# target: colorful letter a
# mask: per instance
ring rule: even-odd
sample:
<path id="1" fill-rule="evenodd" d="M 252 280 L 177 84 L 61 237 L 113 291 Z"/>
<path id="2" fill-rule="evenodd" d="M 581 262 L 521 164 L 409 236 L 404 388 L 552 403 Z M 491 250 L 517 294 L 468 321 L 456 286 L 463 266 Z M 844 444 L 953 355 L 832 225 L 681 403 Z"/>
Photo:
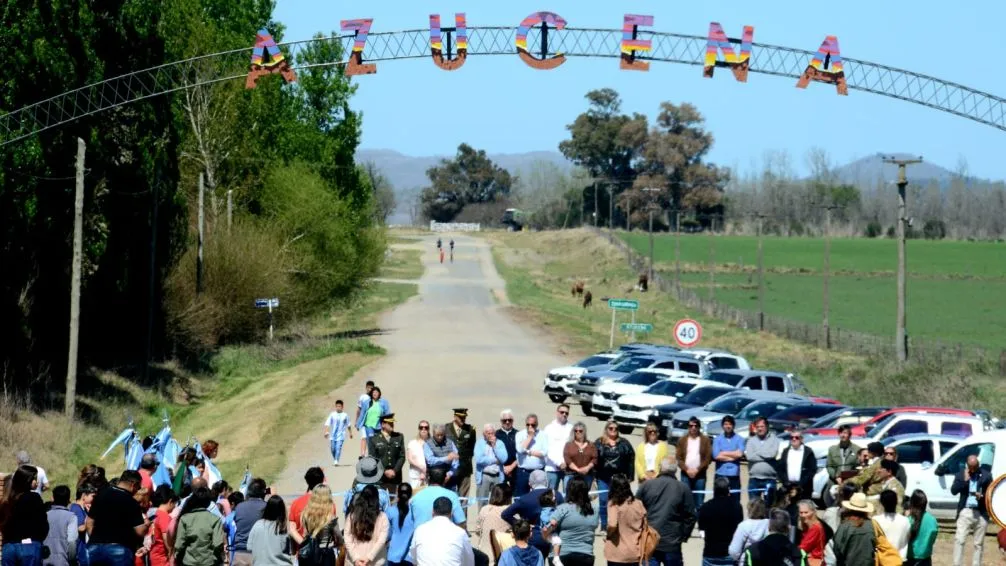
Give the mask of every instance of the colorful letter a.
<path id="1" fill-rule="evenodd" d="M 257 33 L 255 45 L 252 52 L 250 69 L 246 79 L 246 89 L 252 89 L 256 87 L 257 80 L 261 76 L 279 72 L 287 83 L 296 81 L 296 75 L 289 65 L 272 36 L 266 29 L 262 29 Z M 268 54 L 268 62 L 265 61 Z"/>

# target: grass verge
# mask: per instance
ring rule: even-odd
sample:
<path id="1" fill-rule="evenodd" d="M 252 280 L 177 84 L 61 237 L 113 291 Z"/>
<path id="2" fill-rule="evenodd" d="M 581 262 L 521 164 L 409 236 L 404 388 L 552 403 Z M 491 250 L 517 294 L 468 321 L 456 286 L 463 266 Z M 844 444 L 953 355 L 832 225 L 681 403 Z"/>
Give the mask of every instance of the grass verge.
<path id="1" fill-rule="evenodd" d="M 654 333 L 637 339 L 654 342 L 674 343 L 671 331 L 675 322 L 683 318 L 696 318 L 703 326 L 702 346 L 722 348 L 744 355 L 755 367 L 798 373 L 814 394 L 836 398 L 853 405 L 898 405 L 919 404 L 996 409 L 1006 400 L 1006 389 L 993 374 L 993 368 L 978 363 L 955 368 L 913 366 L 900 370 L 880 360 L 872 360 L 787 341 L 769 334 L 741 329 L 684 308 L 669 296 L 654 290 L 644 293 L 631 291 L 637 276 L 628 266 L 624 256 L 613 246 L 584 229 L 557 232 L 489 234 L 499 272 L 507 283 L 507 293 L 520 316 L 550 331 L 564 350 L 572 356 L 584 356 L 608 347 L 611 315 L 603 297 L 639 299 L 637 322 L 653 323 Z M 585 309 L 570 294 L 570 288 L 577 279 L 582 279 L 593 295 L 594 306 Z M 616 328 L 615 347 L 630 340 Z M 629 322 L 629 314 L 619 312 L 617 322 Z"/>
<path id="2" fill-rule="evenodd" d="M 381 268 L 379 277 L 393 279 L 419 279 L 424 272 L 424 268 L 421 262 L 421 250 L 413 247 L 390 247 L 384 263 Z M 409 241 L 410 245 L 416 242 Z"/>

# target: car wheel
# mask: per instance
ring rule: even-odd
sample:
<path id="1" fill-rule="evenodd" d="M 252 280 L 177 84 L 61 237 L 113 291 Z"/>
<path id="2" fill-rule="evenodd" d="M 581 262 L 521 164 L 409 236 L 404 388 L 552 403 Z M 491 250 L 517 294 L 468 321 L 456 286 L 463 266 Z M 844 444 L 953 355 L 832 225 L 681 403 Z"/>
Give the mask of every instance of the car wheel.
<path id="1" fill-rule="evenodd" d="M 566 395 L 550 394 L 548 396 L 550 400 L 554 403 L 562 403 L 567 397 Z"/>
<path id="2" fill-rule="evenodd" d="M 633 431 L 635 427 L 631 426 L 623 425 L 619 425 L 618 428 L 620 434 L 631 434 Z"/>
<path id="3" fill-rule="evenodd" d="M 591 405 L 581 403 L 580 407 L 585 416 L 594 416 Z"/>

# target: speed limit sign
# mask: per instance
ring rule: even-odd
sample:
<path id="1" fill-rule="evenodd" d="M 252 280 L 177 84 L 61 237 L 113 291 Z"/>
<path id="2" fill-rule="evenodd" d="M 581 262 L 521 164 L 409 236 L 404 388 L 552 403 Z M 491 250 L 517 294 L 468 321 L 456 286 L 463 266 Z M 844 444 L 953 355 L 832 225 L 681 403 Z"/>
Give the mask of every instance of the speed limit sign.
<path id="1" fill-rule="evenodd" d="M 673 330 L 674 337 L 678 344 L 683 347 L 690 347 L 695 345 L 700 341 L 702 334 L 702 329 L 699 323 L 692 319 L 684 319 L 677 322 Z"/>

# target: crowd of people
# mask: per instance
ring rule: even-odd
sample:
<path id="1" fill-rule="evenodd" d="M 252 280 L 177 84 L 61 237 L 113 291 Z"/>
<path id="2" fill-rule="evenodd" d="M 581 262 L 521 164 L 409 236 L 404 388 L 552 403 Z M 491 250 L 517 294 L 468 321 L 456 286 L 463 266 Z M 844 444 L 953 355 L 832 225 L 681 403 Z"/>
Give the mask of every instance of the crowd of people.
<path id="1" fill-rule="evenodd" d="M 703 540 L 703 566 L 931 564 L 938 527 L 922 490 L 906 494 L 896 450 L 873 443 L 862 449 L 851 442 L 849 428 L 844 426 L 826 461 L 836 503 L 821 514 L 810 497 L 817 461 L 796 430 L 783 451 L 761 418 L 746 441 L 736 434 L 732 416 L 722 418 L 723 434 L 712 438 L 702 433 L 700 420 L 691 419 L 688 434 L 673 445 L 660 440 L 656 426 L 646 425 L 643 441 L 634 447 L 611 420 L 594 439 L 583 422 L 571 422 L 569 405 L 558 404 L 553 420 L 542 427 L 537 414 L 527 414 L 520 428 L 511 409 L 501 411 L 498 424 L 487 423 L 479 431 L 467 423 L 468 409 L 454 408 L 451 423 L 419 422 L 412 440 L 395 430 L 396 420 L 379 388 L 369 381 L 351 422 L 340 399 L 323 425 L 334 464 L 339 467 L 344 443 L 356 431 L 362 442 L 351 487 L 333 491 L 321 467 L 311 467 L 304 475 L 306 491 L 288 504 L 258 477 L 237 491 L 221 479 L 211 482 L 198 456 L 184 450 L 171 485 L 153 485 L 156 457 L 147 453 L 136 470 L 127 470 L 109 481 L 103 468 L 88 465 L 80 472 L 73 501 L 69 485 L 56 486 L 47 505 L 42 496 L 50 488 L 43 472 L 21 453 L 0 508 L 3 566 L 219 566 L 334 566 L 339 558 L 352 566 L 414 565 L 587 566 L 597 563 L 682 566 L 682 545 L 694 536 Z M 953 492 L 960 495 L 953 564 L 963 565 L 967 538 L 973 539 L 972 564 L 980 565 L 988 519 L 983 493 L 992 480 L 974 457 L 954 481 Z M 215 457 L 219 445 L 207 440 L 203 451 Z M 603 536 L 602 556 L 595 556 L 595 534 Z M 747 461 L 747 486 L 742 486 L 741 461 Z"/>

